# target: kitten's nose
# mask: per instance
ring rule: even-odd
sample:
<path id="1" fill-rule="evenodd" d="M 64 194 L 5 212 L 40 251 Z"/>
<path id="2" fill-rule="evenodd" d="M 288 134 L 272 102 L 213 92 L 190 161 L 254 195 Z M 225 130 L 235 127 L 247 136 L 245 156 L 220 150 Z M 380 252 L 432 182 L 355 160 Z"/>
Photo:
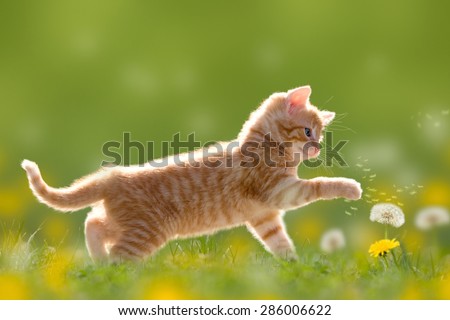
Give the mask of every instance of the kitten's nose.
<path id="1" fill-rule="evenodd" d="M 308 155 L 311 156 L 315 156 L 319 154 L 320 150 L 320 149 L 314 146 L 310 146 L 312 147 L 308 148 Z"/>

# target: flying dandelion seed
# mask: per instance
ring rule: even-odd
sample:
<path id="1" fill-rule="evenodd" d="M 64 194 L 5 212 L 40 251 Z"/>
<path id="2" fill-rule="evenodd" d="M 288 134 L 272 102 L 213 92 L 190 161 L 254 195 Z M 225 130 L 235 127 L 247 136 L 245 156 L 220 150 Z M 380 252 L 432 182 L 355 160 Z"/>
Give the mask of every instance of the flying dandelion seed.
<path id="1" fill-rule="evenodd" d="M 380 200 L 378 199 L 372 199 L 372 201 L 377 202 Z"/>
<path id="2" fill-rule="evenodd" d="M 401 189 L 397 189 L 396 191 L 397 193 L 401 193 L 405 190 Z"/>
<path id="3" fill-rule="evenodd" d="M 401 202 L 397 202 L 398 205 L 403 207 L 405 205 Z"/>
<path id="4" fill-rule="evenodd" d="M 375 180 L 373 179 L 369 179 L 369 182 L 373 182 Z"/>
<path id="5" fill-rule="evenodd" d="M 386 201 L 388 202 L 392 200 L 391 198 L 387 198 Z"/>
<path id="6" fill-rule="evenodd" d="M 394 195 L 390 198 L 394 199 L 398 199 L 398 197 Z"/>
<path id="7" fill-rule="evenodd" d="M 359 209 L 356 207 L 350 207 L 351 210 L 357 211 Z"/>
<path id="8" fill-rule="evenodd" d="M 373 174 L 368 177 L 373 178 L 374 178 L 378 175 L 375 174 Z"/>
<path id="9" fill-rule="evenodd" d="M 364 168 L 363 171 L 365 172 L 369 172 L 372 170 L 369 168 Z"/>
<path id="10" fill-rule="evenodd" d="M 378 189 L 368 187 L 367 190 L 371 192 L 376 192 L 377 190 Z"/>
<path id="11" fill-rule="evenodd" d="M 417 194 L 417 192 L 416 191 L 412 191 L 408 194 L 413 195 Z"/>
<path id="12" fill-rule="evenodd" d="M 370 220 L 376 222 L 383 224 L 388 224 L 393 226 L 397 228 L 403 225 L 405 221 L 404 214 L 402 210 L 397 206 L 393 204 L 387 203 L 380 203 L 373 206 L 370 212 Z"/>
<path id="13" fill-rule="evenodd" d="M 431 206 L 425 208 L 418 212 L 416 216 L 415 223 L 418 228 L 424 230 L 428 230 L 438 226 L 441 226 L 449 223 L 450 221 L 449 213 L 445 208 L 436 206 Z"/>
<path id="14" fill-rule="evenodd" d="M 364 162 L 368 162 L 368 159 L 364 159 Z"/>
<path id="15" fill-rule="evenodd" d="M 346 216 L 347 215 L 352 216 L 352 213 L 348 211 L 345 211 Z"/>
<path id="16" fill-rule="evenodd" d="M 360 168 L 364 167 L 363 166 L 362 164 L 358 163 L 355 165 Z"/>
<path id="17" fill-rule="evenodd" d="M 324 233 L 321 239 L 321 248 L 324 252 L 328 253 L 332 253 L 336 251 L 345 247 L 345 238 L 343 232 L 339 229 L 332 229 Z"/>
<path id="18" fill-rule="evenodd" d="M 352 202 L 352 200 L 344 199 L 344 202 L 348 203 Z"/>
<path id="19" fill-rule="evenodd" d="M 421 189 L 422 187 L 423 189 L 423 185 L 418 185 L 417 187 Z"/>
<path id="20" fill-rule="evenodd" d="M 367 177 L 368 176 L 363 176 L 362 179 L 366 179 Z"/>
<path id="21" fill-rule="evenodd" d="M 386 196 L 386 193 L 384 192 L 380 192 L 379 195 L 384 196 Z"/>

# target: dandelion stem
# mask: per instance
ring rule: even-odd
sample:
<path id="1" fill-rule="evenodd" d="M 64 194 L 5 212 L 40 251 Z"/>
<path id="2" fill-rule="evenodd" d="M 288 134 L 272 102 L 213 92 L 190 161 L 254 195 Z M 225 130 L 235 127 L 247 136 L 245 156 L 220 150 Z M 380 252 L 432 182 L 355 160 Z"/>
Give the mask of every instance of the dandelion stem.
<path id="1" fill-rule="evenodd" d="M 432 252 L 430 250 L 430 259 L 432 272 L 432 276 L 434 277 L 436 273 L 435 272 L 435 266 L 434 264 Z"/>
<path id="2" fill-rule="evenodd" d="M 391 251 L 393 258 L 393 260 L 397 268 L 398 269 L 399 269 L 399 265 L 395 254 L 393 250 Z"/>
<path id="3" fill-rule="evenodd" d="M 437 230 L 431 230 L 432 242 L 431 244 L 432 248 L 435 248 L 435 252 L 438 257 L 440 256 L 439 245 L 439 239 L 438 235 Z"/>
<path id="4" fill-rule="evenodd" d="M 386 256 L 387 255 L 383 255 L 383 259 L 385 263 L 383 264 L 384 266 L 385 272 L 387 270 L 388 266 L 388 262 Z"/>
<path id="5" fill-rule="evenodd" d="M 388 229 L 387 224 L 385 225 L 385 229 L 384 238 L 387 239 L 388 239 Z"/>

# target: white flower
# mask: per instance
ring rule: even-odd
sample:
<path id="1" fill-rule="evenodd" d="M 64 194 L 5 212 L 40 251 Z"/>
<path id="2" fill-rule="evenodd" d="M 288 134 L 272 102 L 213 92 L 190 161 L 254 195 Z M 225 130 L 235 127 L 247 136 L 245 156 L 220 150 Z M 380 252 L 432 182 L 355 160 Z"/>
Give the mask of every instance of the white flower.
<path id="1" fill-rule="evenodd" d="M 426 230 L 430 229 L 436 226 L 447 224 L 450 222 L 450 219 L 448 211 L 445 208 L 436 206 L 432 206 L 421 209 L 418 213 L 415 220 L 416 225 L 419 229 Z"/>
<path id="2" fill-rule="evenodd" d="M 345 247 L 345 238 L 343 232 L 339 229 L 331 229 L 324 233 L 321 239 L 321 248 L 324 252 L 328 253 L 332 253 L 333 252 L 344 247 Z"/>
<path id="3" fill-rule="evenodd" d="M 370 220 L 376 222 L 384 224 L 389 224 L 397 228 L 404 224 L 405 220 L 404 214 L 401 208 L 393 204 L 387 203 L 380 203 L 373 206 L 370 213 Z"/>

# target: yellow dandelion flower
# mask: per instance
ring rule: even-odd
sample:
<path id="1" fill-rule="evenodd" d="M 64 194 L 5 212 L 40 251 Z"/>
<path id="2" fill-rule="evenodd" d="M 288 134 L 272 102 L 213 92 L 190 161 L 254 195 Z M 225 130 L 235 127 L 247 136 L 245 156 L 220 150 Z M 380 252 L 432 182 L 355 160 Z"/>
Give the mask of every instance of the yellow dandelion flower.
<path id="1" fill-rule="evenodd" d="M 172 279 L 161 278 L 157 279 L 151 283 L 144 283 L 144 289 L 138 298 L 148 300 L 189 300 L 198 298 L 191 292 L 187 286 L 179 281 Z"/>
<path id="2" fill-rule="evenodd" d="M 399 246 L 400 245 L 398 241 L 394 239 L 390 240 L 391 239 L 383 239 L 378 241 L 377 241 L 370 246 L 369 251 L 370 255 L 374 257 L 385 256 L 389 251 L 390 250 Z"/>
<path id="3" fill-rule="evenodd" d="M 448 206 L 450 203 L 450 188 L 447 181 L 438 180 L 436 181 L 430 181 L 424 188 L 421 194 L 422 202 L 425 205 L 435 205 Z"/>
<path id="4" fill-rule="evenodd" d="M 24 280 L 17 275 L 11 274 L 0 274 L 0 300 L 22 300 L 31 298 L 30 293 L 28 286 Z"/>

